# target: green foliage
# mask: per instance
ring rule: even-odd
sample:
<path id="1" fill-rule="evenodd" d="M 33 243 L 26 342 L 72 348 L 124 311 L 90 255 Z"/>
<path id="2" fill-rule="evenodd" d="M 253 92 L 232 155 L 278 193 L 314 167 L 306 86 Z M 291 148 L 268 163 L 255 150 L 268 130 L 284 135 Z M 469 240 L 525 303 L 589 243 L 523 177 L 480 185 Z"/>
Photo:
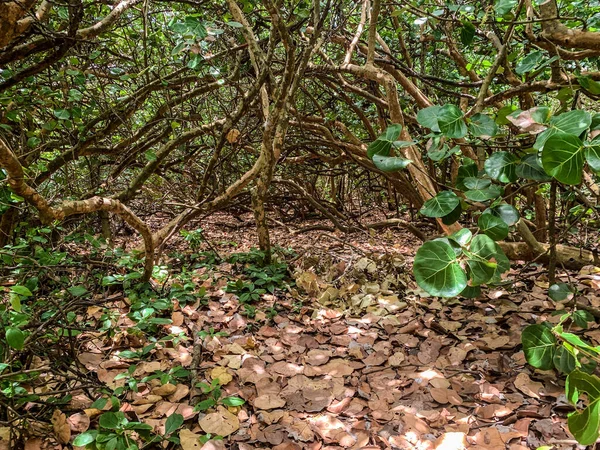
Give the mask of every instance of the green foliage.
<path id="1" fill-rule="evenodd" d="M 566 313 L 562 315 L 558 324 L 552 327 L 545 324 L 530 325 L 523 330 L 521 339 L 525 356 L 529 364 L 536 368 L 543 370 L 550 370 L 554 368 L 563 373 L 567 374 L 565 388 L 567 400 L 575 406 L 580 406 L 581 393 L 587 394 L 587 402 L 582 409 L 578 409 L 570 414 L 568 418 L 569 430 L 581 445 L 592 445 L 598 439 L 600 432 L 600 378 L 591 374 L 595 367 L 600 355 L 600 347 L 591 346 L 577 335 L 564 330 L 563 324 L 569 320 L 581 327 L 587 327 L 587 322 L 595 320 L 590 314 L 584 311 L 576 310 L 571 313 Z M 569 286 L 563 283 L 551 286 L 551 297 L 556 300 L 566 299 L 573 292 Z"/>
<path id="2" fill-rule="evenodd" d="M 221 384 L 218 378 L 212 380 L 210 384 L 202 382 L 197 383 L 196 385 L 207 398 L 197 403 L 193 411 L 204 411 L 214 407 L 220 404 L 233 407 L 245 404 L 245 400 L 239 397 L 235 396 L 222 397 L 223 392 L 221 388 Z"/>

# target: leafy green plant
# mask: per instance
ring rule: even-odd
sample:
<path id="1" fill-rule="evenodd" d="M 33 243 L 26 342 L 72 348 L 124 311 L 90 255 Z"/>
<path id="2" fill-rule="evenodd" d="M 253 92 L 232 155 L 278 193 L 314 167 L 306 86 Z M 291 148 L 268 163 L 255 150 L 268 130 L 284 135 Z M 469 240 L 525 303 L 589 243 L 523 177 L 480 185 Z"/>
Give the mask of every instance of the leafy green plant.
<path id="1" fill-rule="evenodd" d="M 234 282 L 229 282 L 226 288 L 226 292 L 234 294 L 238 296 L 240 302 L 243 303 L 255 302 L 259 300 L 261 296 L 267 292 L 266 289 L 259 287 L 252 282 L 245 282 L 241 279 L 239 279 Z"/>
<path id="2" fill-rule="evenodd" d="M 587 323 L 595 319 L 587 311 L 577 310 L 562 315 L 558 324 L 551 326 L 547 323 L 530 325 L 523 330 L 521 338 L 525 356 L 529 364 L 536 368 L 543 370 L 550 370 L 555 369 L 567 375 L 565 387 L 567 400 L 578 408 L 569 414 L 568 422 L 569 429 L 581 445 L 593 445 L 600 435 L 600 378 L 592 374 L 600 360 L 600 346 L 592 346 L 578 335 L 569 331 L 564 324 L 571 322 L 583 328 L 587 328 Z M 557 284 L 550 287 L 551 296 L 555 299 L 563 299 L 572 293 L 566 284 Z M 587 402 L 583 408 L 578 407 L 582 398 L 581 393 L 587 394 Z"/>
<path id="3" fill-rule="evenodd" d="M 149 441 L 152 437 L 152 426 L 138 422 L 130 422 L 126 417 L 124 413 L 120 411 L 114 412 L 110 411 L 102 414 L 99 419 L 97 430 L 89 430 L 77 436 L 73 442 L 73 445 L 95 450 L 131 450 L 137 447 L 135 438 L 132 433 L 134 433 L 144 440 Z"/>
<path id="4" fill-rule="evenodd" d="M 194 409 L 196 411 L 204 411 L 217 405 L 221 404 L 234 407 L 244 405 L 245 400 L 236 396 L 231 396 L 222 398 L 223 393 L 219 379 L 215 377 L 210 384 L 202 382 L 197 383 L 196 385 L 207 398 L 199 402 Z"/>

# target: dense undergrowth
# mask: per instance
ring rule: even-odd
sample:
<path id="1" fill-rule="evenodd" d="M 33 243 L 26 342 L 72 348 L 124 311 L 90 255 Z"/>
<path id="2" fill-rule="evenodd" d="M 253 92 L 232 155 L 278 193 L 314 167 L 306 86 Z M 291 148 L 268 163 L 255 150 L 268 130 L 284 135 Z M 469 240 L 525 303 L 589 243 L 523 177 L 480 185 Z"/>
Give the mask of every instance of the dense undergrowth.
<path id="1" fill-rule="evenodd" d="M 219 254 L 215 250 L 199 251 L 199 232 L 182 232 L 189 249 L 166 254 L 167 264 L 155 266 L 151 282 L 141 282 L 140 262 L 135 255 L 120 248 L 110 248 L 104 240 L 85 234 L 71 234 L 58 245 L 52 245 L 52 228 L 28 229 L 27 235 L 2 250 L 2 284 L 4 291 L 0 305 L 0 328 L 6 331 L 0 336 L 0 421 L 3 439 L 18 443 L 50 426 L 60 443 L 68 443 L 72 436 L 64 418 L 78 401 L 92 411 L 93 425 L 77 436 L 73 444 L 77 446 L 90 445 L 100 449 L 134 449 L 142 441 L 146 446 L 164 441 L 179 443 L 178 431 L 184 422 L 184 415 L 174 414 L 167 420 L 164 433 L 157 435 L 152 426 L 127 416 L 121 411 L 124 399 L 130 401 L 143 389 L 155 392 L 183 383 L 194 385 L 198 392 L 192 400 L 196 411 L 204 411 L 217 405 L 234 408 L 246 402 L 241 398 L 224 394 L 220 386 L 228 380 L 198 378 L 196 366 L 199 360 L 187 352 L 199 342 L 227 334 L 208 323 L 190 336 L 180 328 L 183 310 L 198 312 L 207 310 L 209 302 L 222 295 L 235 295 L 243 307 L 240 315 L 266 323 L 278 314 L 280 306 L 274 301 L 264 303 L 263 294 L 270 294 L 274 300 L 278 294 L 294 285 L 286 259 L 294 255 L 291 250 L 279 249 L 270 264 L 266 264 L 264 252 L 254 249 L 246 253 Z M 185 350 L 188 357 L 185 366 L 174 364 L 167 370 L 156 369 L 140 374 L 139 366 Z M 90 353 L 127 370 L 110 380 L 104 379 L 96 364 L 84 359 Z M 228 273 L 213 273 L 220 264 L 227 264 Z M 248 322 L 249 329 L 257 328 L 257 322 Z"/>

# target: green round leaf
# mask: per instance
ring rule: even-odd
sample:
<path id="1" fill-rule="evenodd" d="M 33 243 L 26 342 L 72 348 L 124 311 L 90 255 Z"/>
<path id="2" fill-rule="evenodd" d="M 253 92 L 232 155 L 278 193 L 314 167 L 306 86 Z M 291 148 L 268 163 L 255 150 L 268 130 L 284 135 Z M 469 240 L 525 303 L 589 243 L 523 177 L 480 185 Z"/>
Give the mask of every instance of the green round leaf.
<path id="1" fill-rule="evenodd" d="M 375 154 L 372 159 L 375 166 L 380 170 L 384 172 L 391 172 L 403 169 L 407 167 L 412 161 L 408 159 L 401 157 L 392 157 Z"/>
<path id="2" fill-rule="evenodd" d="M 457 106 L 450 104 L 444 106 L 439 110 L 438 121 L 439 129 L 444 136 L 451 138 L 461 138 L 467 135 L 467 126 L 464 120 L 464 116 L 461 110 Z"/>
<path id="3" fill-rule="evenodd" d="M 479 286 L 466 286 L 464 290 L 460 293 L 460 296 L 470 299 L 477 298 L 481 295 L 481 287 Z"/>
<path id="4" fill-rule="evenodd" d="M 523 349 L 527 362 L 534 367 L 543 370 L 550 370 L 553 366 L 553 360 L 556 348 L 556 339 L 551 330 L 543 325 L 538 324 L 532 325 L 525 328 L 522 333 L 521 338 Z"/>
<path id="5" fill-rule="evenodd" d="M 568 134 L 578 136 L 584 131 L 589 128 L 592 122 L 591 114 L 583 110 L 573 110 L 554 117 L 549 121 L 548 128 L 543 132 L 539 134 L 534 145 L 535 149 L 540 150 L 545 147 L 545 145 L 548 139 L 556 134 Z"/>
<path id="6" fill-rule="evenodd" d="M 569 285 L 565 283 L 556 283 L 549 287 L 548 294 L 551 299 L 555 301 L 561 301 L 566 299 L 569 295 L 573 293 Z"/>
<path id="7" fill-rule="evenodd" d="M 522 158 L 521 163 L 516 166 L 516 176 L 522 178 L 537 181 L 548 181 L 552 179 L 544 170 L 537 155 L 538 154 L 529 154 Z"/>
<path id="8" fill-rule="evenodd" d="M 468 177 L 463 180 L 463 182 L 464 186 L 469 189 L 476 189 L 474 190 L 484 189 L 491 185 L 491 180 L 486 178 Z"/>
<path id="9" fill-rule="evenodd" d="M 484 139 L 489 139 L 497 134 L 497 126 L 494 120 L 485 114 L 477 113 L 471 117 L 470 122 L 468 126 L 470 133 L 475 137 L 480 137 Z"/>
<path id="10" fill-rule="evenodd" d="M 7 327 L 5 333 L 6 340 L 9 346 L 17 350 L 23 349 L 24 344 L 26 336 L 24 332 L 18 328 L 14 327 Z"/>
<path id="11" fill-rule="evenodd" d="M 245 404 L 245 400 L 239 397 L 234 396 L 230 396 L 230 397 L 223 398 L 221 402 L 225 405 L 228 406 L 234 406 L 232 407 L 239 406 Z"/>
<path id="12" fill-rule="evenodd" d="M 98 433 L 98 431 L 94 430 L 90 430 L 80 434 L 75 438 L 73 442 L 73 446 L 82 447 L 90 444 L 94 442 Z"/>
<path id="13" fill-rule="evenodd" d="M 494 267 L 493 277 L 484 283 L 497 282 L 501 280 L 501 275 L 510 268 L 510 262 L 498 244 L 486 235 L 477 235 L 471 240 L 470 251 L 475 257 L 474 259 L 484 260 L 495 264 L 495 266 L 489 265 L 477 267 L 482 271 L 478 274 L 483 278 L 483 272 L 487 273 L 487 267 Z"/>
<path id="14" fill-rule="evenodd" d="M 515 207 L 506 203 L 498 205 L 493 208 L 485 210 L 483 214 L 490 213 L 500 218 L 509 226 L 513 226 L 518 221 L 520 217 L 519 213 Z"/>
<path id="15" fill-rule="evenodd" d="M 99 423 L 100 426 L 107 429 L 113 430 L 124 424 L 124 417 L 123 413 L 107 412 L 100 416 Z"/>
<path id="16" fill-rule="evenodd" d="M 28 297 L 33 295 L 31 291 L 27 287 L 20 285 L 16 285 L 11 288 L 11 291 L 24 297 Z"/>
<path id="17" fill-rule="evenodd" d="M 458 221 L 462 213 L 462 208 L 460 202 L 459 204 L 452 212 L 445 216 L 441 217 L 442 222 L 446 225 L 450 225 Z"/>
<path id="18" fill-rule="evenodd" d="M 476 164 L 472 163 L 463 165 L 458 168 L 458 173 L 455 182 L 455 187 L 460 190 L 465 191 L 469 189 L 464 185 L 464 181 L 468 178 L 473 177 L 477 177 L 478 173 L 478 169 Z"/>
<path id="19" fill-rule="evenodd" d="M 417 122 L 421 125 L 432 130 L 434 132 L 440 133 L 440 129 L 438 123 L 438 117 L 442 108 L 439 106 L 432 106 L 420 110 L 417 114 Z"/>
<path id="20" fill-rule="evenodd" d="M 516 172 L 516 158 L 511 154 L 507 152 L 494 152 L 492 156 L 485 161 L 484 168 L 486 173 L 493 179 L 505 183 L 509 183 L 513 182 L 517 179 Z"/>
<path id="21" fill-rule="evenodd" d="M 176 431 L 183 425 L 184 421 L 184 417 L 180 414 L 171 414 L 167 419 L 165 425 L 165 435 L 169 435 Z"/>
<path id="22" fill-rule="evenodd" d="M 432 217 L 437 218 L 446 216 L 454 211 L 456 207 L 460 205 L 460 199 L 453 191 L 443 191 L 425 202 L 420 210 L 420 213 L 428 217 Z"/>
<path id="23" fill-rule="evenodd" d="M 553 358 L 553 362 L 556 369 L 563 373 L 567 374 L 575 370 L 576 366 L 576 358 L 564 345 L 557 348 Z"/>
<path id="24" fill-rule="evenodd" d="M 600 174 L 600 139 L 595 139 L 590 145 L 586 145 L 585 150 L 585 158 L 591 170 L 595 172 L 596 174 Z"/>
<path id="25" fill-rule="evenodd" d="M 413 270 L 417 284 L 431 295 L 442 297 L 452 297 L 461 293 L 467 285 L 467 278 L 465 273 L 458 262 L 454 251 L 450 245 L 441 241 L 430 241 L 423 244 L 418 250 L 414 260 Z"/>
<path id="26" fill-rule="evenodd" d="M 577 185 L 581 183 L 584 160 L 583 149 L 583 143 L 577 136 L 563 133 L 558 133 L 553 135 L 546 141 L 542 154 L 542 164 L 545 171 L 559 181 L 566 184 L 573 185 Z"/>
<path id="27" fill-rule="evenodd" d="M 371 160 L 375 154 L 376 155 L 388 156 L 393 144 L 397 139 L 401 133 L 402 127 L 400 124 L 393 124 L 388 127 L 384 133 L 368 146 L 367 151 L 367 155 Z"/>
<path id="28" fill-rule="evenodd" d="M 496 185 L 492 185 L 484 189 L 477 189 L 469 190 L 465 192 L 465 197 L 470 200 L 480 202 L 486 201 L 494 199 L 498 197 L 502 194 L 503 190 L 500 186 Z"/>
<path id="29" fill-rule="evenodd" d="M 478 220 L 478 226 L 481 230 L 484 233 L 492 239 L 498 241 L 506 238 L 509 232 L 509 228 L 507 224 L 500 218 L 491 214 L 482 214 Z"/>

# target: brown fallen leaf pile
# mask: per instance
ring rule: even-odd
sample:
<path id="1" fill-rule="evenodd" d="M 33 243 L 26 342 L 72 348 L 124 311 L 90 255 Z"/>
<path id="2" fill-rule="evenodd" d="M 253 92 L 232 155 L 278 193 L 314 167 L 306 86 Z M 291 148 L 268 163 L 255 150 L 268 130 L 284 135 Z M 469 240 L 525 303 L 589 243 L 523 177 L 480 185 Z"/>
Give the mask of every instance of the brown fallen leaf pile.
<path id="1" fill-rule="evenodd" d="M 571 409 L 565 401 L 562 384 L 553 372 L 541 372 L 527 366 L 520 348 L 520 332 L 525 325 L 541 320 L 556 321 L 551 312 L 561 308 L 546 296 L 544 285 L 517 283 L 512 291 L 494 290 L 478 300 L 442 301 L 428 297 L 409 283 L 404 292 L 397 291 L 389 304 L 381 303 L 381 298 L 390 297 L 379 280 L 368 278 L 346 297 L 324 274 L 302 267 L 297 278 L 311 295 L 296 292 L 265 296 L 264 305 L 278 305 L 280 314 L 269 320 L 261 310 L 253 321 L 240 314 L 242 309 L 236 297 L 223 291 L 220 276 L 229 269 L 225 266 L 203 278 L 210 300 L 207 305 L 196 304 L 174 309 L 172 326 L 189 337 L 179 343 L 156 348 L 148 361 L 138 363 L 133 376 L 140 379 L 158 370 L 166 371 L 177 366 L 198 370 L 199 381 L 220 380 L 225 396 L 239 396 L 247 402 L 239 408 L 218 405 L 204 412 L 194 412 L 192 404 L 199 390 L 184 383 L 161 384 L 158 378 L 139 385 L 139 394 L 129 394 L 121 408 L 131 419 L 148 423 L 159 433 L 164 432 L 166 419 L 174 413 L 182 414 L 186 422 L 178 433 L 183 449 L 233 449 L 318 450 L 322 449 L 521 450 L 547 445 L 555 449 L 576 448 L 572 436 L 567 432 L 566 415 Z M 30 438 L 25 448 L 60 448 L 94 424 L 101 411 L 90 408 L 92 400 L 79 390 L 69 405 L 55 411 L 51 429 Z M 129 324 L 123 314 L 120 324 L 124 334 L 115 336 L 110 344 L 99 335 L 96 349 L 89 345 L 80 355 L 80 363 L 110 387 L 123 386 L 127 380 L 116 376 L 125 372 L 131 363 L 118 359 L 108 349 L 121 339 L 119 347 L 140 348 L 143 344 L 125 332 Z M 213 334 L 201 339 L 200 365 L 193 369 L 193 330 L 212 330 Z M 599 293 L 584 283 L 579 286 L 592 307 L 600 307 Z M 358 257 L 363 274 L 375 273 L 369 262 Z M 600 342 L 600 331 L 597 327 L 587 334 L 597 346 Z M 198 441 L 205 434 L 224 436 L 224 440 Z M 6 434 L 6 428 L 0 428 L 0 449 Z M 297 300 L 304 294 L 304 306 L 298 309 Z M 225 331 L 228 336 L 214 336 L 216 331 Z M 335 302 L 341 298 L 351 298 L 349 302 Z M 361 306 L 366 295 L 374 296 Z"/>

